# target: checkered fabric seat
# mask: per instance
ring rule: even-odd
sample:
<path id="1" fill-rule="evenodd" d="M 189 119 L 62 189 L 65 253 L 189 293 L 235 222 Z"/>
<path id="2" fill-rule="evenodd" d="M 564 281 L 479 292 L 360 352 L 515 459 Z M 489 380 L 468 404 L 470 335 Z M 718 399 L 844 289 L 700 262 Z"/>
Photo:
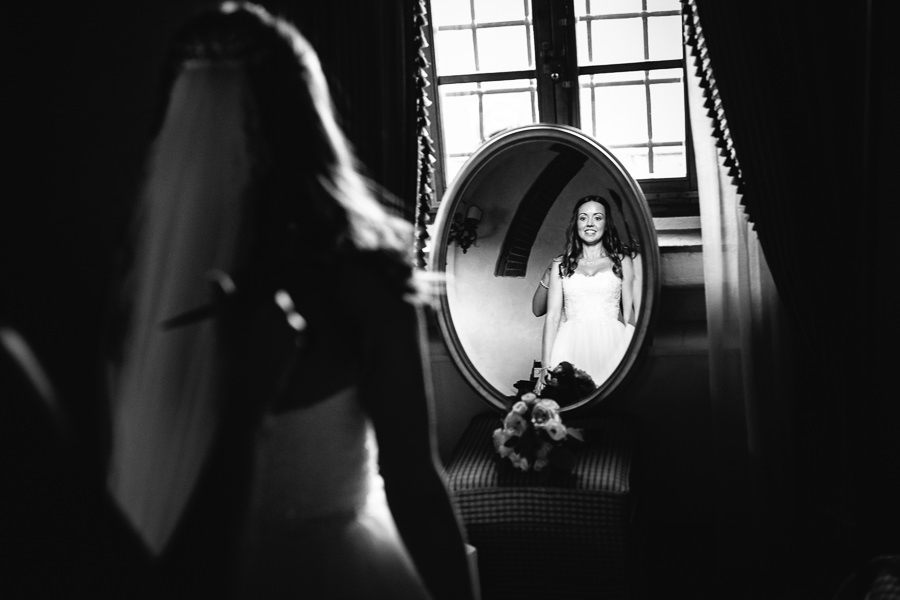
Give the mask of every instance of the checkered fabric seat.
<path id="1" fill-rule="evenodd" d="M 630 427 L 625 421 L 604 419 L 583 420 L 565 419 L 566 425 L 584 428 L 586 443 L 578 452 L 572 474 L 523 472 L 499 466 L 490 435 L 500 424 L 500 414 L 477 415 L 463 434 L 447 466 L 448 481 L 465 525 L 468 542 L 476 548 L 483 600 L 530 599 L 627 598 L 629 585 L 628 535 L 633 505 L 630 481 L 633 438 Z"/>

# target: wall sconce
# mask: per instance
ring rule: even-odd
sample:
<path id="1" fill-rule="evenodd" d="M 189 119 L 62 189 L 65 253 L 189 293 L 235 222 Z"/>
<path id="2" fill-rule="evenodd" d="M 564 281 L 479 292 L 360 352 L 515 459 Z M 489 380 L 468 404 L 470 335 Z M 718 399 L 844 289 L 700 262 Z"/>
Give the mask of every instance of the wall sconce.
<path id="1" fill-rule="evenodd" d="M 475 205 L 470 205 L 464 214 L 462 210 L 457 211 L 451 224 L 448 238 L 448 243 L 456 243 L 461 249 L 464 254 L 468 249 L 477 239 L 477 229 L 482 217 L 482 210 Z"/>

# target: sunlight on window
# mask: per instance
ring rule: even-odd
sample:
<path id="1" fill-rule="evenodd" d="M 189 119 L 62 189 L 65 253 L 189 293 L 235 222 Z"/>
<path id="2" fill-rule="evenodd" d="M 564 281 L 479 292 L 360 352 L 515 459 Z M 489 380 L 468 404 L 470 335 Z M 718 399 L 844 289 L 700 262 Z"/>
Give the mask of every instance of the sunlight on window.
<path id="1" fill-rule="evenodd" d="M 648 32 L 649 60 L 655 60 L 680 59 L 682 55 L 682 47 L 681 16 L 672 16 L 648 17 Z"/>
<path id="2" fill-rule="evenodd" d="M 523 0 L 477 0 L 475 3 L 475 17 L 477 22 L 482 23 L 511 21 L 524 19 L 526 16 L 525 10 L 526 4 Z"/>
<path id="3" fill-rule="evenodd" d="M 430 15 L 432 25 L 436 31 L 439 27 L 472 23 L 472 17 L 469 0 L 462 1 L 448 0 L 432 0 L 430 4 L 431 11 Z"/>
<path id="4" fill-rule="evenodd" d="M 679 0 L 647 0 L 647 10 L 652 12 L 663 11 L 676 11 L 680 10 L 680 4 Z"/>
<path id="5" fill-rule="evenodd" d="M 465 164 L 468 159 L 468 155 L 464 156 L 448 156 L 445 163 L 445 176 L 448 186 L 456 177 L 456 176 Z"/>
<path id="6" fill-rule="evenodd" d="M 683 54 L 679 0 L 580 0 L 575 3 L 576 33 L 579 66 L 587 72 L 579 76 L 581 127 L 605 145 L 640 178 L 683 177 L 686 173 L 683 83 L 680 69 L 643 70 L 633 64 L 648 61 L 681 61 Z M 610 73 L 591 73 L 591 67 L 606 66 L 614 68 L 619 64 L 626 70 Z"/>
<path id="7" fill-rule="evenodd" d="M 532 80 L 511 80 L 477 83 L 451 84 L 440 86 L 441 100 L 441 118 L 443 125 L 445 164 L 445 176 L 448 184 L 470 155 L 485 141 L 499 132 L 510 128 L 537 122 L 537 109 L 536 82 Z"/>
<path id="8" fill-rule="evenodd" d="M 654 175 L 657 177 L 682 177 L 687 169 L 685 153 L 682 147 L 654 147 Z"/>
<path id="9" fill-rule="evenodd" d="M 504 75 L 519 71 L 533 71 L 535 67 L 533 32 L 530 13 L 530 2 L 518 0 L 432 0 L 435 65 L 438 77 L 452 78 L 438 83 L 445 181 L 449 183 L 465 160 L 491 135 L 508 128 L 533 123 L 538 120 L 536 80 L 502 79 Z"/>
<path id="10" fill-rule="evenodd" d="M 642 0 L 606 0 L 602 1 L 594 0 L 577 0 L 574 4 L 576 16 L 588 14 L 611 14 L 632 13 L 642 11 Z"/>
<path id="11" fill-rule="evenodd" d="M 666 83 L 662 84 L 651 84 L 650 88 L 651 98 L 651 114 L 652 138 L 654 142 L 682 142 L 684 137 L 684 107 L 683 88 L 680 83 Z"/>
<path id="12" fill-rule="evenodd" d="M 484 132 L 488 138 L 501 130 L 535 122 L 536 111 L 534 93 L 526 89 L 525 91 L 519 91 L 487 94 L 483 95 L 484 119 Z"/>
<path id="13" fill-rule="evenodd" d="M 603 145 L 632 144 L 645 143 L 649 134 L 647 124 L 647 104 L 644 86 L 630 85 L 596 88 L 594 93 L 595 105 L 596 137 Z"/>
<path id="14" fill-rule="evenodd" d="M 475 56 L 471 30 L 448 30 L 435 32 L 435 44 L 441 51 L 435 53 L 437 73 L 444 75 L 461 74 L 475 71 Z"/>
<path id="15" fill-rule="evenodd" d="M 481 143 L 479 96 L 468 93 L 465 88 L 471 89 L 472 85 L 462 84 L 458 86 L 442 86 L 441 93 L 441 103 L 444 126 L 444 142 L 446 153 L 450 155 L 459 154 L 466 154 L 470 152 Z"/>
<path id="16" fill-rule="evenodd" d="M 636 62 L 644 60 L 644 48 L 643 21 L 639 18 L 624 18 L 622 19 L 598 20 L 590 21 L 590 38 L 592 53 L 592 59 L 589 63 L 585 61 L 578 61 L 582 64 L 607 64 L 631 62 Z"/>
<path id="17" fill-rule="evenodd" d="M 680 0 L 574 0 L 574 21 L 555 23 L 552 27 L 573 27 L 576 45 L 574 49 L 578 67 L 577 90 L 581 128 L 613 152 L 634 175 L 641 179 L 667 177 L 683 178 L 687 174 L 685 110 L 681 62 L 683 58 Z M 444 180 L 449 184 L 468 157 L 498 131 L 537 122 L 561 122 L 563 111 L 555 112 L 553 96 L 561 89 L 536 73 L 536 58 L 540 48 L 555 47 L 553 40 L 535 40 L 531 0 L 431 0 L 435 62 Z M 648 61 L 660 61 L 655 64 L 643 66 Z M 539 108 L 551 113 L 540 115 Z"/>
<path id="18" fill-rule="evenodd" d="M 493 27 L 476 30 L 478 47 L 479 65 L 479 71 L 488 72 L 522 70 L 534 67 L 528 49 L 531 42 L 528 36 L 525 26 L 511 26 L 507 27 Z"/>
<path id="19" fill-rule="evenodd" d="M 635 178 L 646 178 L 650 176 L 649 161 L 649 149 L 643 148 L 614 148 L 610 149 L 613 154 L 623 165 L 628 172 Z"/>

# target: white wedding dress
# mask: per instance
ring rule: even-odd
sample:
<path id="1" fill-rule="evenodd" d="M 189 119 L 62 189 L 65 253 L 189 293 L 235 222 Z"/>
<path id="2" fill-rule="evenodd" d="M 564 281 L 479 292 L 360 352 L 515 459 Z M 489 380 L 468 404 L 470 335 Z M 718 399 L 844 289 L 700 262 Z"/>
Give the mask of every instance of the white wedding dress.
<path id="1" fill-rule="evenodd" d="M 563 294 L 563 311 L 566 319 L 560 322 L 551 353 L 551 368 L 565 361 L 589 374 L 597 386 L 602 385 L 614 371 L 623 358 L 631 339 L 632 326 L 627 326 L 619 320 L 622 280 L 615 275 L 611 266 L 590 276 L 577 272 L 568 277 L 561 278 Z"/>
<path id="2" fill-rule="evenodd" d="M 259 446 L 257 492 L 251 512 L 254 516 L 250 528 L 251 547 L 257 552 L 251 562 L 251 595 L 261 597 L 374 599 L 379 598 L 424 599 L 429 597 L 400 538 L 386 503 L 382 480 L 377 471 L 377 447 L 372 427 L 358 400 L 355 387 L 349 387 L 311 406 L 297 408 L 272 416 L 264 427 Z"/>

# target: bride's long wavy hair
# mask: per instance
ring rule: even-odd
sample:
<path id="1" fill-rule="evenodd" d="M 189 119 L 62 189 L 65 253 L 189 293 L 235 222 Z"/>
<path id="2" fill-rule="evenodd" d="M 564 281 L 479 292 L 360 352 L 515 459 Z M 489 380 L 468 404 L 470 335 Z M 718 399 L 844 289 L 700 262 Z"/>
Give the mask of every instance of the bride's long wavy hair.
<path id="1" fill-rule="evenodd" d="M 221 426 L 224 399 L 234 395 L 233 321 L 206 318 L 171 330 L 160 327 L 165 320 L 210 302 L 212 276 L 227 273 L 226 280 L 271 292 L 276 279 L 291 276 L 294 282 L 327 277 L 337 254 L 373 250 L 385 256 L 385 278 L 397 281 L 398 290 L 408 285 L 411 226 L 383 210 L 337 123 L 330 95 L 316 53 L 295 27 L 255 5 L 229 2 L 197 14 L 176 33 L 163 67 L 162 88 L 164 93 L 124 259 L 126 263 L 110 347 L 111 436 L 109 486 L 114 496 L 153 552 L 162 552 L 182 513 Z"/>
<path id="2" fill-rule="evenodd" d="M 578 199 L 574 205 L 568 226 L 566 230 L 566 243 L 559 269 L 560 277 L 568 277 L 574 274 L 584 247 L 583 240 L 578 236 L 577 225 L 579 210 L 586 202 L 596 202 L 604 206 L 606 224 L 601 242 L 602 246 L 613 262 L 613 271 L 621 280 L 622 276 L 622 255 L 625 254 L 625 249 L 619 237 L 610 203 L 605 197 L 597 195 L 589 195 Z"/>

